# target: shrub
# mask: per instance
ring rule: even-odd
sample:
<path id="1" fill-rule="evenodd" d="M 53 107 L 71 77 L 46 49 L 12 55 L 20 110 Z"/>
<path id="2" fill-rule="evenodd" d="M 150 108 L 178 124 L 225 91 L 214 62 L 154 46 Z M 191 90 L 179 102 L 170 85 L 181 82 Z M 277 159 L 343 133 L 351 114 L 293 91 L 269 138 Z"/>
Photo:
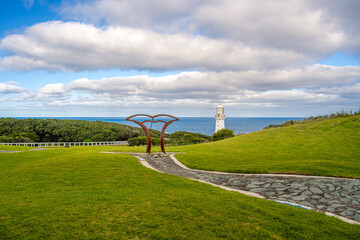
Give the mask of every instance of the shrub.
<path id="1" fill-rule="evenodd" d="M 233 137 L 235 136 L 234 131 L 235 130 L 232 130 L 224 128 L 225 129 L 222 129 L 213 134 L 213 141 L 216 141 L 221 140 L 227 138 Z"/>
<path id="2" fill-rule="evenodd" d="M 138 136 L 140 137 L 135 137 L 128 139 L 128 142 L 129 146 L 136 146 L 147 145 L 147 137 L 145 136 Z"/>

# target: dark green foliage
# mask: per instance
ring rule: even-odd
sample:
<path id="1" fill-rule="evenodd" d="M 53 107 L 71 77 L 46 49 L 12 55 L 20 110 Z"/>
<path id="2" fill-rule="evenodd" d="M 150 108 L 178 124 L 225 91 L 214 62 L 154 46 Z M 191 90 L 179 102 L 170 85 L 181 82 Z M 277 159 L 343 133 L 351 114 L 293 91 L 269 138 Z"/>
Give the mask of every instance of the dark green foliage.
<path id="1" fill-rule="evenodd" d="M 142 146 L 147 145 L 147 137 L 145 136 L 138 136 L 140 137 L 136 137 L 128 139 L 128 142 L 129 146 Z M 154 137 L 152 137 L 151 140 L 151 142 L 153 146 L 157 146 L 160 145 L 160 138 Z M 165 144 L 169 143 L 170 142 L 165 140 Z"/>
<path id="2" fill-rule="evenodd" d="M 200 143 L 209 142 L 211 139 L 211 137 L 206 135 L 201 134 L 182 131 L 177 131 L 167 136 L 170 138 L 165 138 L 164 140 L 164 144 L 167 145 L 184 145 Z M 128 139 L 128 142 L 130 146 L 138 146 L 147 145 L 147 138 L 144 136 L 139 136 L 141 137 L 136 137 Z M 160 145 L 160 138 L 155 136 L 155 138 L 152 133 L 152 139 L 151 137 L 152 145 L 155 146 Z M 167 137 L 166 134 L 165 137 Z"/>
<path id="3" fill-rule="evenodd" d="M 176 145 L 186 145 L 190 144 L 203 143 L 211 141 L 212 137 L 207 135 L 197 133 L 193 133 L 184 131 L 179 131 L 172 133 L 170 136 L 170 142 Z"/>
<path id="4" fill-rule="evenodd" d="M 170 134 L 170 138 L 174 139 L 178 139 L 182 138 L 186 135 L 190 135 L 189 134 L 197 138 L 202 138 L 210 141 L 213 138 L 210 136 L 198 133 L 195 133 L 183 131 L 176 131 L 178 132 L 173 132 L 175 133 Z"/>
<path id="5" fill-rule="evenodd" d="M 130 147 L 131 146 L 138 146 L 147 145 L 147 137 L 145 136 L 141 136 L 137 137 L 131 138 L 127 140 Z"/>
<path id="6" fill-rule="evenodd" d="M 84 140 L 97 141 L 121 141 L 126 140 L 132 137 L 136 137 L 144 134 L 142 129 L 114 123 L 96 121 L 69 120 L 47 119 L 24 119 L 0 118 L 0 142 L 83 142 Z M 160 135 L 159 131 L 151 130 L 152 134 L 156 136 Z"/>
<path id="7" fill-rule="evenodd" d="M 235 136 L 234 131 L 226 128 L 222 129 L 213 134 L 213 141 L 216 141 L 228 138 L 233 137 Z"/>

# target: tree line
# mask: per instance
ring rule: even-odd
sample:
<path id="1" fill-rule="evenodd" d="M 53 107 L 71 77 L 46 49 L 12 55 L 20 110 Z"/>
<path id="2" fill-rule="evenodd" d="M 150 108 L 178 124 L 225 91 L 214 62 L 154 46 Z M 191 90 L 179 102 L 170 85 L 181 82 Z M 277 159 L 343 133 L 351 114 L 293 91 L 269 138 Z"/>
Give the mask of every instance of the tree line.
<path id="1" fill-rule="evenodd" d="M 128 141 L 130 145 L 146 145 L 146 137 L 142 128 L 134 127 L 116 123 L 98 121 L 51 119 L 34 119 L 30 118 L 26 119 L 4 118 L 0 118 L 0 143 L 31 142 L 89 142 L 112 141 Z M 223 129 L 211 136 L 201 134 L 182 131 L 175 132 L 171 134 L 165 134 L 165 144 L 176 145 L 183 145 L 201 143 L 220 140 L 226 138 L 234 136 L 233 130 Z M 150 132 L 152 137 L 153 145 L 158 145 L 160 142 L 160 136 L 161 132 L 153 129 Z"/>
<path id="2" fill-rule="evenodd" d="M 143 130 L 140 128 L 133 127 L 116 123 L 96 121 L 74 120 L 44 119 L 30 119 L 0 118 L 0 142 L 72 142 L 95 141 L 123 141 L 133 137 L 136 137 L 144 135 Z M 151 133 L 156 136 L 160 136 L 159 132 L 153 129 Z"/>

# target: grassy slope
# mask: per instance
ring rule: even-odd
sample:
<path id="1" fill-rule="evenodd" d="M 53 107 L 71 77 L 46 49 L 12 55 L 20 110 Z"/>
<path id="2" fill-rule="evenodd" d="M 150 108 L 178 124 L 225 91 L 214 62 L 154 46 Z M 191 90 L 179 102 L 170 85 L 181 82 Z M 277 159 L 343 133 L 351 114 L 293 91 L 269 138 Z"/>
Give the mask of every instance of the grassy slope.
<path id="1" fill-rule="evenodd" d="M 217 239 L 221 238 L 232 239 L 246 238 L 265 239 L 355 239 L 360 235 L 360 226 L 351 225 L 318 213 L 222 190 L 205 184 L 174 176 L 158 173 L 141 166 L 136 158 L 120 154 L 104 154 L 98 152 L 108 149 L 107 147 L 76 147 L 72 148 L 56 148 L 43 151 L 27 151 L 19 153 L 0 153 L 0 238 L 37 239 L 41 238 L 46 239 L 108 239 L 112 238 L 125 239 Z M 25 149 L 13 147 L 12 150 Z M 130 148 L 134 150 L 140 150 L 140 148 Z"/>
<path id="2" fill-rule="evenodd" d="M 360 115 L 301 124 L 292 126 L 266 130 L 240 136 L 222 141 L 205 144 L 173 148 L 171 150 L 178 150 L 186 153 L 177 155 L 178 159 L 191 168 L 232 172 L 255 173 L 288 172 L 317 175 L 338 176 L 360 178 Z"/>

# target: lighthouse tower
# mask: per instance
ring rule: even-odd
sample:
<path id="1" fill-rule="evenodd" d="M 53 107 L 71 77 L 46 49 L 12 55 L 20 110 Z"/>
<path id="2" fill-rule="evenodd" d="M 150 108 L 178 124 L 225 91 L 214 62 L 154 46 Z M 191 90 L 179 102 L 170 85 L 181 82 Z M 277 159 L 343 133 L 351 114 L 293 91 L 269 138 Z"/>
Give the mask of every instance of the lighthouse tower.
<path id="1" fill-rule="evenodd" d="M 218 105 L 216 109 L 216 113 L 215 117 L 216 121 L 215 128 L 215 133 L 220 130 L 225 128 L 225 123 L 224 106 L 222 105 Z"/>

